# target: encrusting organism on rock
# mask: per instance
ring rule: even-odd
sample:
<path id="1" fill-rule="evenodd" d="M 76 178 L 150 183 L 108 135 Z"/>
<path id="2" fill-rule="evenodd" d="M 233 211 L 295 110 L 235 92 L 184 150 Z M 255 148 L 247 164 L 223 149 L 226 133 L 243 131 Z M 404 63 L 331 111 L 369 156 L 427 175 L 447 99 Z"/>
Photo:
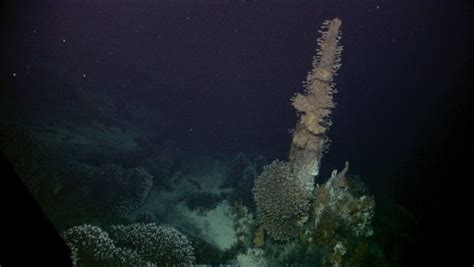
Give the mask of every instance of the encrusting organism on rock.
<path id="1" fill-rule="evenodd" d="M 326 21 L 321 32 L 322 36 L 318 40 L 319 49 L 316 56 L 313 59 L 313 69 L 308 75 L 304 84 L 305 92 L 296 94 L 292 100 L 292 104 L 299 114 L 299 120 L 293 133 L 293 137 L 289 155 L 289 160 L 302 183 L 308 191 L 312 191 L 314 187 L 314 178 L 319 172 L 321 158 L 328 145 L 328 140 L 326 133 L 331 124 L 329 118 L 331 111 L 335 106 L 333 99 L 333 94 L 337 91 L 334 87 L 333 80 L 336 73 L 340 66 L 342 47 L 339 43 L 341 36 L 340 28 L 342 22 L 336 18 L 330 21 Z"/>

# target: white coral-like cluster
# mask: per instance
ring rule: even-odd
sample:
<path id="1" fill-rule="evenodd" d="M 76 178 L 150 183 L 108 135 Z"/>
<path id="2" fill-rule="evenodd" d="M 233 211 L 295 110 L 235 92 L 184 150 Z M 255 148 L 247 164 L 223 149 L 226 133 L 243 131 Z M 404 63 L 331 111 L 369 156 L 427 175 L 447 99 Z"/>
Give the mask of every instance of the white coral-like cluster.
<path id="1" fill-rule="evenodd" d="M 73 227 L 64 232 L 64 238 L 71 249 L 74 263 L 81 262 L 81 260 L 96 262 L 105 262 L 109 264 L 132 266 L 190 266 L 195 262 L 194 251 L 191 243 L 186 236 L 177 230 L 169 226 L 163 226 L 152 223 L 148 224 L 116 225 L 112 226 L 109 232 L 104 231 L 100 227 L 87 224 Z"/>
<path id="2" fill-rule="evenodd" d="M 258 218 L 270 236 L 276 240 L 287 240 L 297 236 L 302 224 L 307 218 L 309 201 L 310 195 L 294 174 L 291 164 L 277 160 L 269 165 L 265 166 L 262 174 L 256 179 L 253 191 L 258 213 Z"/>
<path id="3" fill-rule="evenodd" d="M 67 244 L 72 249 L 72 254 L 75 259 L 85 257 L 93 258 L 99 260 L 111 260 L 115 256 L 116 248 L 114 241 L 110 237 L 107 232 L 103 231 L 100 227 L 86 224 L 85 225 L 75 226 L 64 232 L 64 238 Z"/>
<path id="4" fill-rule="evenodd" d="M 173 227 L 160 225 L 153 223 L 148 224 L 115 225 L 111 227 L 110 234 L 120 247 L 128 247 L 138 252 L 141 257 L 147 262 L 151 262 L 163 266 L 188 266 L 195 262 L 194 250 L 191 243 L 186 236 Z"/>

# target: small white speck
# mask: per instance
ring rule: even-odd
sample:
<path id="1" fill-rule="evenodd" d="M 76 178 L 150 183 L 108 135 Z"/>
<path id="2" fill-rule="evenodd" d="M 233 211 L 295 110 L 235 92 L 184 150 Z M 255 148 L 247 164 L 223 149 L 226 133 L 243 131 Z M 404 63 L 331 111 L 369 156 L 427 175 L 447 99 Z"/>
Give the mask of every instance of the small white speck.
<path id="1" fill-rule="evenodd" d="M 66 39 L 62 39 L 62 42 L 65 43 L 66 41 Z"/>
<path id="2" fill-rule="evenodd" d="M 186 19 L 189 20 L 192 18 L 189 16 L 188 15 Z"/>
<path id="3" fill-rule="evenodd" d="M 33 33 L 36 34 L 36 30 L 33 30 Z"/>
<path id="4" fill-rule="evenodd" d="M 378 9 L 380 9 L 380 6 L 378 5 L 375 7 Z"/>
<path id="5" fill-rule="evenodd" d="M 16 73 L 13 73 L 12 76 L 15 77 L 16 77 Z"/>
<path id="6" fill-rule="evenodd" d="M 193 128 L 190 128 L 189 131 L 192 132 L 193 130 Z"/>
<path id="7" fill-rule="evenodd" d="M 82 78 L 86 78 L 86 74 L 81 75 L 84 77 Z"/>

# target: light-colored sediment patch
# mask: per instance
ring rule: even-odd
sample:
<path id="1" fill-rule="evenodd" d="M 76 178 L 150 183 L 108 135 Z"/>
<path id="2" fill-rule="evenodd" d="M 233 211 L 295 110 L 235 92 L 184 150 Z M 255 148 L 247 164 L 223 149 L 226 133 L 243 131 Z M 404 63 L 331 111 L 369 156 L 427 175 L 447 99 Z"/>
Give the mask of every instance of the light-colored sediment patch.
<path id="1" fill-rule="evenodd" d="M 237 235 L 235 230 L 234 221 L 231 212 L 231 207 L 226 200 L 215 208 L 206 212 L 191 211 L 188 208 L 181 204 L 176 207 L 176 219 L 175 224 L 185 227 L 191 225 L 194 227 L 195 231 L 199 231 L 199 235 L 208 242 L 217 246 L 219 249 L 224 250 L 229 248 L 237 242 Z"/>
<path id="2" fill-rule="evenodd" d="M 270 266 L 263 256 L 263 250 L 253 248 L 255 249 L 248 249 L 246 253 L 244 254 L 238 254 L 237 257 L 237 266 L 242 267 L 265 267 Z"/>
<path id="3" fill-rule="evenodd" d="M 181 199 L 190 194 L 202 192 L 206 192 L 218 194 L 232 191 L 228 188 L 224 189 L 220 187 L 226 174 L 226 164 L 218 160 L 215 160 L 209 157 L 204 157 L 197 160 L 191 164 L 189 172 L 182 177 L 178 179 L 172 191 L 158 190 L 155 189 L 151 191 L 145 203 L 140 210 L 135 213 L 135 215 L 150 212 L 156 214 L 161 223 L 172 225 L 198 236 L 222 250 L 228 249 L 237 242 L 237 236 L 234 224 L 234 219 L 231 213 L 231 207 L 227 201 L 220 202 L 214 209 L 206 211 L 191 210 L 187 208 Z M 194 184 L 198 183 L 200 188 Z"/>

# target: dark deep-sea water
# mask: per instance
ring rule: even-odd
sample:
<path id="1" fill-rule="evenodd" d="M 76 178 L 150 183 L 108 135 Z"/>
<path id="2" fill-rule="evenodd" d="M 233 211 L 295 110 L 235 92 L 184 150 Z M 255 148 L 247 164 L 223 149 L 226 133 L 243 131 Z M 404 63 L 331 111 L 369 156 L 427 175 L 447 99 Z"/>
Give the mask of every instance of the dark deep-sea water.
<path id="1" fill-rule="evenodd" d="M 0 151 L 6 160 L 2 182 L 2 218 L 7 224 L 0 237 L 10 248 L 0 253 L 0 266 L 27 266 L 34 264 L 92 266 L 424 266 L 446 260 L 451 265 L 465 257 L 472 258 L 455 239 L 463 237 L 469 243 L 468 203 L 472 144 L 468 127 L 473 122 L 468 109 L 472 85 L 472 4 L 467 1 L 418 0 L 308 1 L 24 1 L 2 2 L 1 37 Z M 317 185 L 308 196 L 291 182 L 299 179 L 282 162 L 291 161 L 293 134 L 301 115 L 291 104 L 296 93 L 304 93 L 303 82 L 311 70 L 324 20 L 341 19 L 341 66 L 333 81 L 335 107 L 323 123 L 331 122 L 324 135 L 328 138 L 315 181 Z M 346 160 L 350 169 L 345 175 Z"/>

